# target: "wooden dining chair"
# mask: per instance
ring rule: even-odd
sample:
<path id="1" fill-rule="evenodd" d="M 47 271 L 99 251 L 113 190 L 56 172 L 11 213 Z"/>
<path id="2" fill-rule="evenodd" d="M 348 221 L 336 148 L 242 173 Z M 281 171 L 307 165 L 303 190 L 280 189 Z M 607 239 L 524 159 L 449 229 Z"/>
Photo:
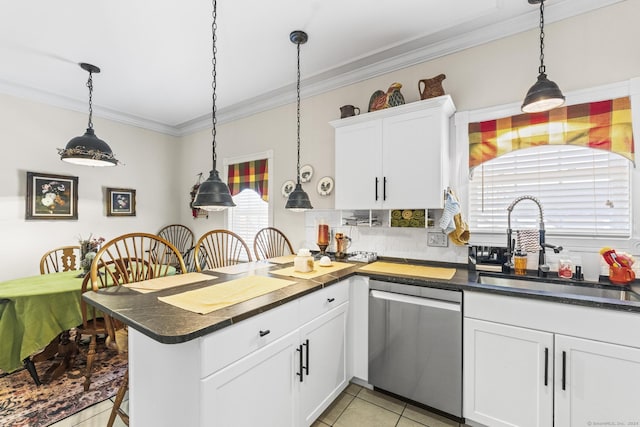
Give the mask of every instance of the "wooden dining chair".
<path id="1" fill-rule="evenodd" d="M 81 261 L 80 250 L 80 246 L 63 246 L 51 250 L 45 253 L 40 260 L 40 274 L 46 274 L 74 270 L 78 270 Z"/>
<path id="2" fill-rule="evenodd" d="M 164 227 L 156 234 L 173 244 L 177 248 L 184 259 L 188 251 L 192 249 L 195 239 L 194 233 L 186 226 L 179 224 L 172 224 Z M 174 260 L 174 264 L 177 264 L 177 260 Z"/>
<path id="3" fill-rule="evenodd" d="M 294 254 L 293 248 L 290 242 L 283 232 L 276 228 L 272 227 L 267 227 L 258 231 L 254 239 L 254 252 L 257 260 L 272 258 L 292 254 Z"/>
<path id="4" fill-rule="evenodd" d="M 91 265 L 90 276 L 93 291 L 99 291 L 102 287 L 113 286 L 118 286 L 173 274 L 178 270 L 184 272 L 186 268 L 181 253 L 172 243 L 157 235 L 146 233 L 130 233 L 115 238 L 103 245 L 96 255 Z M 112 425 L 116 415 L 120 415 L 124 422 L 128 425 L 128 418 L 120 407 L 122 399 L 128 388 L 128 371 L 120 385 L 108 425 Z M 106 325 L 107 333 L 114 339 L 117 326 L 111 317 L 106 317 Z M 177 260 L 177 267 L 173 268 L 171 264 L 172 260 Z"/>
<path id="5" fill-rule="evenodd" d="M 199 272 L 205 269 L 217 268 L 237 264 L 244 261 L 243 254 L 247 261 L 252 261 L 252 257 L 247 245 L 240 236 L 228 230 L 219 229 L 210 231 L 201 236 L 196 243 L 194 253 L 196 268 Z"/>

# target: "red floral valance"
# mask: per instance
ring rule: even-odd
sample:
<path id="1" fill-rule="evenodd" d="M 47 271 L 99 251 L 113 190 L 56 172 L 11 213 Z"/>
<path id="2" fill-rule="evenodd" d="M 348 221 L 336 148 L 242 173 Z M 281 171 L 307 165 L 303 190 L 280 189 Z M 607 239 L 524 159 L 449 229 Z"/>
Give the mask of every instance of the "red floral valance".
<path id="1" fill-rule="evenodd" d="M 228 170 L 228 184 L 231 196 L 235 196 L 245 189 L 251 189 L 257 192 L 264 201 L 268 202 L 268 159 L 262 159 L 260 160 L 255 160 L 229 165 Z"/>
<path id="2" fill-rule="evenodd" d="M 627 158 L 635 164 L 630 97 L 567 106 L 540 113 L 524 114 L 488 121 L 469 123 L 469 165 L 470 169 L 496 157 L 518 149 L 528 148 L 540 145 L 575 145 L 611 151 Z"/>

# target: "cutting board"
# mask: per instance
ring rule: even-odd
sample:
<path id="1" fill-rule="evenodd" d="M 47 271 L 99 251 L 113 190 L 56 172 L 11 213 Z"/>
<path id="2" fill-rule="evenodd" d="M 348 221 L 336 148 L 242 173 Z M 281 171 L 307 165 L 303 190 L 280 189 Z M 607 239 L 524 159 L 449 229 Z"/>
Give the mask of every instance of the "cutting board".
<path id="1" fill-rule="evenodd" d="M 433 267 L 378 261 L 359 268 L 359 271 L 381 273 L 395 275 L 403 275 L 445 280 L 450 280 L 456 274 L 456 269 L 450 268 Z"/>
<path id="2" fill-rule="evenodd" d="M 206 314 L 226 307 L 246 301 L 291 285 L 297 283 L 289 280 L 259 276 L 248 276 L 246 277 L 237 279 L 195 290 L 165 297 L 158 297 L 159 300 L 186 310 L 202 314 Z"/>

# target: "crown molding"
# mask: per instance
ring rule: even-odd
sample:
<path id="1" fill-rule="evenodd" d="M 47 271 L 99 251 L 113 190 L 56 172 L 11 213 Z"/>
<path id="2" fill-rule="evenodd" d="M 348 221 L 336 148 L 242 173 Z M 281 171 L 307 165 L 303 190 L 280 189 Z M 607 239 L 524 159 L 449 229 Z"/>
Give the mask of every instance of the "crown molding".
<path id="1" fill-rule="evenodd" d="M 538 27 L 537 7 L 532 7 L 531 12 L 493 24 L 483 25 L 483 20 L 478 21 L 473 28 L 462 34 L 451 36 L 449 31 L 445 30 L 369 56 L 301 80 L 301 98 L 310 97 L 451 54 L 530 30 Z M 177 137 L 188 135 L 209 128 L 211 124 L 211 112 L 174 126 L 94 105 L 95 116 Z M 217 123 L 223 123 L 240 119 L 294 102 L 296 98 L 295 85 L 292 84 L 217 110 Z M 0 92 L 79 112 L 86 112 L 87 108 L 86 104 L 66 97 L 0 80 Z M 627 0 L 556 0 L 545 7 L 549 10 L 546 19 L 547 23 L 552 23 Z"/>

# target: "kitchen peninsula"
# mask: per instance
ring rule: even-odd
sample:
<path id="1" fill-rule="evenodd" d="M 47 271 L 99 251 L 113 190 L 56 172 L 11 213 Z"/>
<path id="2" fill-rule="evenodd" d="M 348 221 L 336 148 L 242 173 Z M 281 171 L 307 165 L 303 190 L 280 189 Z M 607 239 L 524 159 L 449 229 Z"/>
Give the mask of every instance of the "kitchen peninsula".
<path id="1" fill-rule="evenodd" d="M 309 280 L 290 278 L 296 284 L 204 315 L 184 310 L 162 302 L 157 298 L 237 279 L 239 275 L 213 273 L 217 278 L 161 291 L 141 294 L 133 290 L 121 287 L 86 293 L 84 299 L 129 325 L 130 409 L 132 425 L 182 425 L 199 426 L 256 425 L 295 426 L 310 425 L 347 385 L 354 376 L 367 381 L 367 330 L 369 278 L 413 285 L 462 290 L 464 294 L 465 347 L 472 337 L 466 335 L 469 324 L 477 332 L 497 315 L 496 323 L 511 322 L 520 328 L 546 329 L 608 342 L 631 353 L 633 364 L 626 363 L 626 377 L 616 376 L 615 380 L 627 388 L 630 380 L 640 376 L 640 343 L 628 331 L 640 329 L 640 303 L 509 288 L 478 283 L 476 273 L 468 273 L 465 265 L 458 265 L 454 276 L 449 280 L 358 271 L 362 264 L 355 264 L 348 268 Z M 465 418 L 478 420 L 468 402 L 469 393 L 485 393 L 485 384 L 470 382 L 470 376 L 464 376 Z M 464 357 L 465 369 L 490 369 L 466 351 Z M 274 274 L 282 265 L 254 270 L 256 276 L 283 278 Z M 487 351 L 486 343 L 477 341 L 477 350 Z M 564 312 L 574 316 L 578 325 L 563 317 Z M 606 366 L 618 366 L 615 359 L 608 358 Z M 551 384 L 562 382 L 557 373 L 556 379 L 548 378 Z M 498 381 L 508 382 L 509 378 L 498 377 Z M 544 363 L 543 359 L 536 357 L 535 362 Z M 533 372 L 541 372 L 535 363 Z M 597 388 L 589 392 L 600 394 Z"/>

